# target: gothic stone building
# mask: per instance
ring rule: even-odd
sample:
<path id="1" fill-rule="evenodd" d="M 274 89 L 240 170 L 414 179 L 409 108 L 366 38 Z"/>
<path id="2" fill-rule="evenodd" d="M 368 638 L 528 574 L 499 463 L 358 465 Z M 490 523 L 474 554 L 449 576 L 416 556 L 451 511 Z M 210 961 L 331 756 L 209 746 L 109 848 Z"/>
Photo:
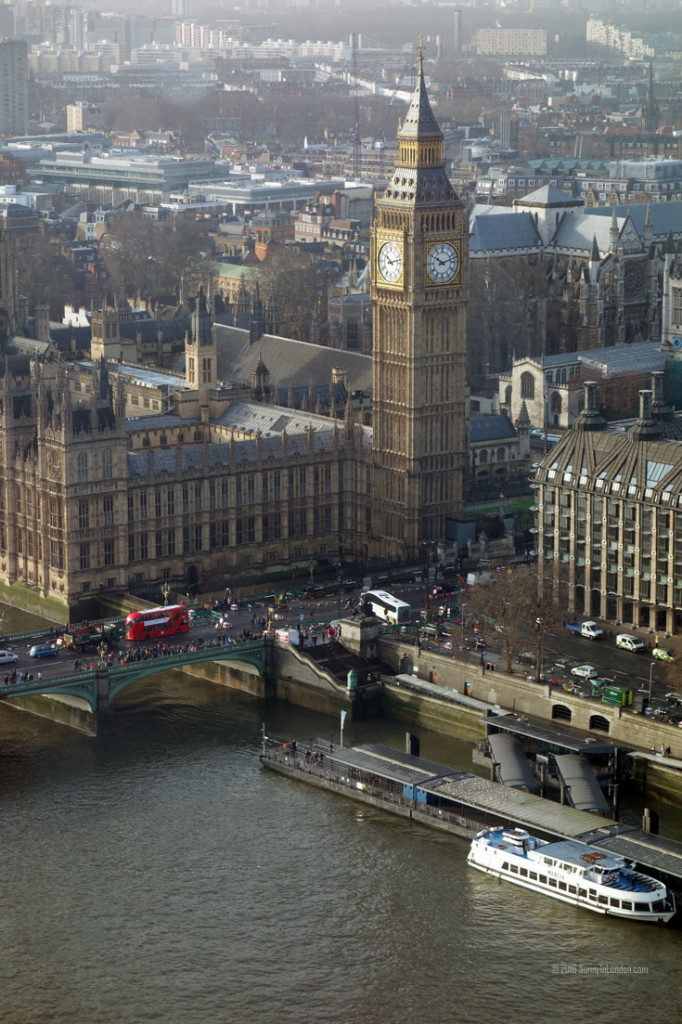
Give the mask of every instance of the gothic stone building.
<path id="1" fill-rule="evenodd" d="M 309 562 L 324 554 L 337 561 L 366 559 L 371 431 L 352 422 L 351 408 L 345 422 L 225 395 L 215 380 L 216 352 L 210 329 L 210 316 L 203 302 L 196 313 L 188 351 L 188 376 L 198 383 L 174 394 L 171 410 L 127 420 L 124 374 L 113 383 L 105 361 L 89 366 L 4 357 L 0 373 L 1 490 L 0 579 L 8 585 L 20 581 L 70 608 L 102 589 L 123 591 L 168 579 L 178 589 L 216 590 L 239 583 L 246 575 Z"/>
<path id="2" fill-rule="evenodd" d="M 168 579 L 175 587 L 215 592 L 266 572 L 307 565 L 322 555 L 337 562 L 407 561 L 445 536 L 445 518 L 460 510 L 466 457 L 465 327 L 467 267 L 467 233 L 464 209 L 446 177 L 442 134 L 427 99 L 420 61 L 416 90 L 399 135 L 398 162 L 391 185 L 378 201 L 371 237 L 375 331 L 373 376 L 374 428 L 356 423 L 351 401 L 342 420 L 273 404 L 263 378 L 260 403 L 219 381 L 217 335 L 206 299 L 200 295 L 185 343 L 186 377 L 182 385 L 164 392 L 164 407 L 132 419 L 135 375 L 120 368 L 121 346 L 117 331 L 102 318 L 93 363 L 68 363 L 59 357 L 0 356 L 0 502 L 0 583 L 21 583 L 76 610 L 79 602 L 102 589 L 136 589 Z M 254 360 L 258 384 L 266 369 Z"/>

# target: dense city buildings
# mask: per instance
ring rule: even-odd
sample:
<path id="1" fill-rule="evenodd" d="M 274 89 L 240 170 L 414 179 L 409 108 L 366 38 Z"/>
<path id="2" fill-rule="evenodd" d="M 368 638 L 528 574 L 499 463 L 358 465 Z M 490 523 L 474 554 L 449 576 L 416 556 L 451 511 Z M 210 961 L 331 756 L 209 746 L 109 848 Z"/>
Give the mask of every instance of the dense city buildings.
<path id="1" fill-rule="evenodd" d="M 441 132 L 430 107 L 421 68 L 413 98 L 399 135 L 399 156 L 390 187 L 376 203 L 371 257 L 376 268 L 373 429 L 363 424 L 362 398 L 372 363 L 369 358 L 215 326 L 211 300 L 199 293 L 184 343 L 184 376 L 121 362 L 127 349 L 118 311 L 93 313 L 90 360 L 58 358 L 45 323 L 37 332 L 47 340 L 12 348 L 2 357 L 1 406 L 3 523 L 0 532 L 0 579 L 9 584 L 19 582 L 72 608 L 101 590 L 142 592 L 166 579 L 179 589 L 204 591 L 232 585 L 253 575 L 315 565 L 317 560 L 364 565 L 412 560 L 445 537 L 445 518 L 461 509 L 466 453 L 465 329 L 467 253 L 466 216 L 445 172 Z M 327 355 L 326 397 L 312 381 L 307 389 L 274 386 L 265 359 L 288 345 Z M 12 310 L 13 324 L 26 317 L 8 273 L 3 297 Z M 250 374 L 249 384 L 228 383 L 239 357 Z M 10 250 L 5 244 L 2 266 L 11 267 Z M 227 374 L 219 367 L 231 345 Z"/>

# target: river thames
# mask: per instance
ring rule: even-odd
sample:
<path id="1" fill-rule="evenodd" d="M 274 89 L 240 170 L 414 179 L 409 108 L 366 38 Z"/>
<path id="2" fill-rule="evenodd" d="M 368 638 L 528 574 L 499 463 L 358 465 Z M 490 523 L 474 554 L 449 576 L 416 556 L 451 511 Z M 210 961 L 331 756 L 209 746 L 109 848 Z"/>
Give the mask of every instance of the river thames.
<path id="1" fill-rule="evenodd" d="M 682 931 L 603 919 L 481 875 L 466 867 L 467 844 L 266 771 L 258 761 L 263 721 L 270 736 L 337 736 L 338 722 L 280 704 L 261 702 L 175 672 L 131 687 L 118 705 L 114 734 L 95 741 L 7 707 L 0 708 L 0 793 L 3 879 L 0 930 L 3 969 L 0 1016 L 6 1024 L 257 1024 L 396 1024 L 408 1021 L 476 1023 L 500 1015 L 511 1021 L 677 1021 Z M 345 742 L 379 740 L 403 747 L 404 729 L 396 723 L 346 724 Z M 470 768 L 469 746 L 423 733 L 422 755 Z M 682 839 L 679 813 L 662 810 L 662 831 Z"/>

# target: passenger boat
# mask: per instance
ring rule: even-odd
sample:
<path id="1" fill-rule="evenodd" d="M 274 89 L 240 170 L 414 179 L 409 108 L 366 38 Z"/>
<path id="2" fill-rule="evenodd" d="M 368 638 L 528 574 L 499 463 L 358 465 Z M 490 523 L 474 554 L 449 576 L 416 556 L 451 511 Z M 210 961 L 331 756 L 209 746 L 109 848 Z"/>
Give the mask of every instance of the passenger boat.
<path id="1" fill-rule="evenodd" d="M 636 870 L 634 864 L 623 857 L 573 840 L 562 840 L 550 843 L 532 836 L 522 829 L 506 829 L 499 826 L 481 830 L 472 841 L 468 858 L 469 865 L 482 871 L 565 902 L 599 913 L 651 923 L 667 923 L 676 913 L 674 894 L 661 882 Z"/>

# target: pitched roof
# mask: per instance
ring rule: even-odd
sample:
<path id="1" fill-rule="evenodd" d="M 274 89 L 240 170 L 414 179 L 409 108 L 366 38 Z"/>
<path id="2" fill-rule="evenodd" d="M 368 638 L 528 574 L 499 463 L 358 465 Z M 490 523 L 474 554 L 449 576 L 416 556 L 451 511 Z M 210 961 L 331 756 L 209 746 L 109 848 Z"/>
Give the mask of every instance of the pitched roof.
<path id="1" fill-rule="evenodd" d="M 540 244 L 540 237 L 532 215 L 528 212 L 506 212 L 491 216 L 475 216 L 472 225 L 469 248 L 470 253 L 493 251 L 515 250 L 521 248 L 532 249 Z"/>
<path id="2" fill-rule="evenodd" d="M 514 205 L 518 207 L 536 207 L 551 208 L 580 206 L 584 205 L 582 199 L 576 198 L 552 185 L 546 184 L 530 193 L 515 201 Z"/>
<path id="3" fill-rule="evenodd" d="M 517 436 L 516 431 L 506 414 L 472 417 L 469 424 L 471 443 L 485 442 L 511 439 Z"/>
<path id="4" fill-rule="evenodd" d="M 330 348 L 292 339 L 265 334 L 252 343 L 249 331 L 235 327 L 213 324 L 213 331 L 216 338 L 218 351 L 218 375 L 221 380 L 250 383 L 252 373 L 261 357 L 269 369 L 271 387 L 276 388 L 331 382 L 333 368 L 344 368 L 347 373 L 347 386 L 349 391 L 360 390 L 370 393 L 372 385 L 372 356 Z"/>
<path id="5" fill-rule="evenodd" d="M 442 139 L 443 135 L 440 127 L 433 113 L 428 96 L 423 75 L 423 59 L 420 53 L 417 80 L 415 90 L 411 99 L 410 106 L 398 133 L 400 137 L 425 139 L 429 138 Z"/>

